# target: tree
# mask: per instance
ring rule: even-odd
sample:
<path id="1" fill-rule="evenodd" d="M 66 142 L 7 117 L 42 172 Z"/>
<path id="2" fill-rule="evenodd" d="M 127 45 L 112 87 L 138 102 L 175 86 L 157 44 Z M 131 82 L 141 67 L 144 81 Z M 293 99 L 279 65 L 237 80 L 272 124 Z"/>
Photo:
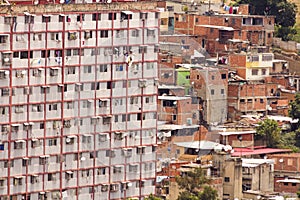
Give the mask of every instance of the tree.
<path id="1" fill-rule="evenodd" d="M 199 193 L 199 200 L 217 200 L 218 195 L 216 190 L 209 186 L 204 186 L 204 187 L 203 191 Z"/>
<path id="2" fill-rule="evenodd" d="M 274 120 L 269 119 L 265 119 L 265 120 L 258 123 L 259 126 L 256 128 L 257 136 L 262 139 L 266 142 L 267 147 L 276 147 L 279 145 L 280 141 L 280 136 L 281 130 L 278 126 L 278 123 Z"/>
<path id="3" fill-rule="evenodd" d="M 289 116 L 294 119 L 298 119 L 299 120 L 296 126 L 295 128 L 294 126 L 294 129 L 298 129 L 300 125 L 300 99 L 300 95 L 298 92 L 295 96 L 295 100 L 290 103 Z"/>
<path id="4" fill-rule="evenodd" d="M 206 184 L 210 183 L 210 179 L 207 178 L 204 172 L 201 168 L 196 168 L 192 171 L 187 172 L 187 174 L 181 177 L 179 176 L 176 177 L 176 181 L 179 187 L 179 188 L 183 190 L 179 195 L 178 200 L 216 200 L 217 196 L 217 191 L 212 188 Z"/>
<path id="5" fill-rule="evenodd" d="M 161 198 L 154 196 L 156 195 L 150 194 L 149 196 L 144 199 L 147 200 L 161 200 Z"/>

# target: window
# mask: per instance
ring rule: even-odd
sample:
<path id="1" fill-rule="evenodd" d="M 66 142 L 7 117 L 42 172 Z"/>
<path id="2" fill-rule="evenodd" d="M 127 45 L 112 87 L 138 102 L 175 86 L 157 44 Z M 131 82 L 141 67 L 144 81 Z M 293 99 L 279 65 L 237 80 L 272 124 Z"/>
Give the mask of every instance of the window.
<path id="1" fill-rule="evenodd" d="M 43 108 L 42 104 L 33 104 L 32 107 L 32 112 L 43 112 Z"/>
<path id="2" fill-rule="evenodd" d="M 266 75 L 266 69 L 262 69 L 262 75 Z"/>
<path id="3" fill-rule="evenodd" d="M 42 50 L 41 53 L 41 57 L 44 58 L 48 58 L 50 55 L 50 50 L 46 51 L 47 50 Z"/>
<path id="4" fill-rule="evenodd" d="M 221 78 L 224 79 L 226 79 L 227 75 L 225 74 L 221 74 Z"/>
<path id="5" fill-rule="evenodd" d="M 145 147 L 137 147 L 136 152 L 138 154 L 144 154 L 145 152 Z"/>
<path id="6" fill-rule="evenodd" d="M 92 21 L 96 21 L 99 20 L 97 21 L 101 20 L 101 14 L 99 13 L 93 13 L 92 16 Z"/>
<path id="7" fill-rule="evenodd" d="M 91 139 L 92 139 L 91 135 L 83 135 L 82 138 L 82 143 L 91 143 Z"/>
<path id="8" fill-rule="evenodd" d="M 272 61 L 273 59 L 273 55 L 271 54 L 263 54 L 262 57 L 262 61 Z"/>
<path id="9" fill-rule="evenodd" d="M 221 94 L 224 94 L 224 89 L 221 89 Z"/>
<path id="10" fill-rule="evenodd" d="M 106 64 L 102 64 L 100 65 L 99 66 L 99 71 L 102 72 L 107 72 L 107 65 Z"/>
<path id="11" fill-rule="evenodd" d="M 57 146 L 57 139 L 55 138 L 51 139 L 48 140 L 48 145 L 51 146 Z"/>
<path id="12" fill-rule="evenodd" d="M 48 111 L 49 109 L 49 111 L 56 110 L 57 110 L 58 106 L 57 104 L 50 104 L 49 107 Z"/>
<path id="13" fill-rule="evenodd" d="M 0 35 L 0 44 L 7 43 L 8 39 L 8 36 L 6 35 Z"/>
<path id="14" fill-rule="evenodd" d="M 115 157 L 116 155 L 114 150 L 106 150 L 106 157 Z"/>
<path id="15" fill-rule="evenodd" d="M 214 95 L 214 89 L 211 89 L 211 95 Z"/>
<path id="16" fill-rule="evenodd" d="M 73 74 L 77 73 L 76 72 L 76 67 L 68 67 L 67 69 L 67 73 L 68 75 Z"/>
<path id="17" fill-rule="evenodd" d="M 60 38 L 60 33 L 51 33 L 50 36 L 51 40 L 53 40 L 60 41 L 61 37 Z"/>
<path id="18" fill-rule="evenodd" d="M 1 91 L 1 96 L 9 96 L 10 90 L 9 88 L 2 88 Z"/>
<path id="19" fill-rule="evenodd" d="M 57 76 L 58 74 L 58 68 L 51 68 L 50 71 L 50 76 Z"/>
<path id="20" fill-rule="evenodd" d="M 139 51 L 140 55 L 142 53 L 147 53 L 147 46 L 139 46 Z"/>
<path id="21" fill-rule="evenodd" d="M 121 173 L 122 171 L 122 167 L 120 166 L 114 166 L 113 169 L 113 173 Z"/>
<path id="22" fill-rule="evenodd" d="M 129 172 L 137 172 L 138 170 L 138 165 L 136 164 L 130 164 L 129 167 Z"/>
<path id="23" fill-rule="evenodd" d="M 150 37 L 155 37 L 155 29 L 147 29 L 147 36 Z"/>
<path id="24" fill-rule="evenodd" d="M 124 36 L 124 31 L 122 30 L 116 30 L 116 38 L 123 38 Z"/>
<path id="25" fill-rule="evenodd" d="M 84 33 L 84 37 L 85 39 L 89 39 L 92 38 L 92 33 L 94 32 L 90 31 L 85 31 Z"/>
<path id="26" fill-rule="evenodd" d="M 258 75 L 258 69 L 252 69 L 252 75 Z"/>
<path id="27" fill-rule="evenodd" d="M 140 14 L 140 19 L 145 20 L 147 19 L 148 15 L 148 13 L 142 12 Z"/>
<path id="28" fill-rule="evenodd" d="M 4 161 L 4 168 L 13 167 L 14 167 L 14 160 L 10 160 L 12 161 Z"/>
<path id="29" fill-rule="evenodd" d="M 97 175 L 105 175 L 106 173 L 106 168 L 105 167 L 101 167 L 97 169 Z"/>
<path id="30" fill-rule="evenodd" d="M 99 90 L 100 88 L 100 83 L 98 82 L 94 83 L 91 83 L 91 90 Z"/>
<path id="31" fill-rule="evenodd" d="M 55 173 L 49 173 L 48 176 L 48 181 L 54 181 L 55 179 Z"/>
<path id="32" fill-rule="evenodd" d="M 109 13 L 108 15 L 108 19 L 111 20 L 116 20 L 116 13 Z"/>
<path id="33" fill-rule="evenodd" d="M 77 15 L 77 22 L 84 21 L 85 21 L 85 15 L 83 14 L 79 15 Z"/>
<path id="34" fill-rule="evenodd" d="M 17 140 L 19 141 L 15 141 L 14 144 L 14 149 L 23 149 L 23 143 L 25 143 L 25 141 L 23 140 Z"/>
<path id="35" fill-rule="evenodd" d="M 42 21 L 43 23 L 50 22 L 51 21 L 51 17 L 49 16 L 42 16 Z"/>
<path id="36" fill-rule="evenodd" d="M 100 108 L 103 107 L 107 107 L 108 105 L 108 101 L 106 100 L 99 100 L 98 104 Z"/>
<path id="37" fill-rule="evenodd" d="M 85 66 L 83 67 L 83 71 L 86 75 L 88 72 L 88 74 L 92 73 L 92 66 L 88 65 L 90 66 Z"/>
<path id="38" fill-rule="evenodd" d="M 48 156 L 40 156 L 39 160 L 39 164 L 42 165 L 48 164 Z"/>
<path id="39" fill-rule="evenodd" d="M 25 15 L 25 24 L 32 23 L 33 25 L 34 21 L 34 16 L 29 15 Z"/>
<path id="40" fill-rule="evenodd" d="M 230 182 L 230 177 L 224 177 L 224 182 Z"/>
<path id="41" fill-rule="evenodd" d="M 116 65 L 116 71 L 123 71 L 123 65 Z"/>
<path id="42" fill-rule="evenodd" d="M 64 20 L 64 16 L 63 15 L 59 15 L 59 22 L 63 22 Z"/>
<path id="43" fill-rule="evenodd" d="M 23 178 L 23 177 L 15 177 L 13 180 L 13 182 L 15 186 L 20 185 L 22 185 L 23 180 L 22 182 Z"/>
<path id="44" fill-rule="evenodd" d="M 108 38 L 108 30 L 101 30 L 100 33 L 100 38 Z"/>
<path id="45" fill-rule="evenodd" d="M 86 101 L 82 101 L 82 108 L 90 108 L 93 100 L 84 100 Z"/>
<path id="46" fill-rule="evenodd" d="M 132 37 L 139 37 L 139 30 L 135 29 L 136 30 L 132 30 Z"/>
<path id="47" fill-rule="evenodd" d="M 259 56 L 257 55 L 253 56 L 251 56 L 251 62 L 258 62 L 259 60 Z"/>
<path id="48" fill-rule="evenodd" d="M 44 129 L 44 123 L 42 123 L 44 122 L 40 123 L 40 129 Z"/>
<path id="49" fill-rule="evenodd" d="M 66 171 L 65 175 L 65 179 L 68 180 L 73 178 L 73 172 L 71 171 Z"/>

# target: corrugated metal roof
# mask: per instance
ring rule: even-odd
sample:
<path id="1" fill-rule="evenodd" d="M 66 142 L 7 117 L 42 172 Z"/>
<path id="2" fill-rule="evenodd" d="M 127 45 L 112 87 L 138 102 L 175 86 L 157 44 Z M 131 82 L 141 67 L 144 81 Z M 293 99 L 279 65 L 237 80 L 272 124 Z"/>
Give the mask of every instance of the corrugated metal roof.
<path id="1" fill-rule="evenodd" d="M 185 147 L 185 148 L 202 149 L 206 149 L 211 150 L 215 148 L 215 147 L 220 145 L 223 146 L 225 145 L 223 145 L 215 142 L 207 141 L 193 141 L 191 142 L 180 142 L 174 143 L 178 146 Z"/>
<path id="2" fill-rule="evenodd" d="M 231 155 L 231 156 L 236 157 L 250 155 L 268 154 L 274 153 L 285 152 L 291 152 L 291 150 L 289 149 L 275 149 L 271 148 L 255 149 L 254 150 L 247 148 L 234 148 L 234 152 Z"/>
<path id="3" fill-rule="evenodd" d="M 191 99 L 191 97 L 185 97 L 171 96 L 158 96 L 158 99 L 161 100 L 184 100 Z"/>
<path id="4" fill-rule="evenodd" d="M 249 134 L 253 134 L 257 132 L 253 130 L 254 131 L 243 131 L 229 132 L 219 132 L 219 134 L 223 136 L 234 135 L 238 135 Z"/>

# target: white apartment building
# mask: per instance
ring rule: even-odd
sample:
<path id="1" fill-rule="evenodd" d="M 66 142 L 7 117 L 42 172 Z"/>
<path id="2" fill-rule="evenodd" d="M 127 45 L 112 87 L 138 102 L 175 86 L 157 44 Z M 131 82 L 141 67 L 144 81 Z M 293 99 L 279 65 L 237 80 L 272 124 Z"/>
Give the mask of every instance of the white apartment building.
<path id="1" fill-rule="evenodd" d="M 90 4 L 2 5 L 0 11 L 0 200 L 9 199 L 39 200 L 44 199 L 95 199 L 99 200 L 136 198 L 140 199 L 155 192 L 156 164 L 156 136 L 157 122 L 156 118 L 157 78 L 157 61 L 159 25 L 159 15 L 154 2 L 119 2 L 108 4 L 96 3 Z"/>

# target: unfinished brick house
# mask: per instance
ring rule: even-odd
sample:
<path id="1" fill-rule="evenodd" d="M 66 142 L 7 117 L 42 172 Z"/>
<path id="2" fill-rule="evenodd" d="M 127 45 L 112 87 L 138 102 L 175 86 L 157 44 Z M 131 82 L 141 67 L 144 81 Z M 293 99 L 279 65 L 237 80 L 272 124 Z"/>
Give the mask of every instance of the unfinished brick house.
<path id="1" fill-rule="evenodd" d="M 204 15 L 193 13 L 192 14 L 186 13 L 175 13 L 175 32 L 179 32 L 187 34 L 196 35 L 199 42 L 211 55 L 215 55 L 218 53 L 224 53 L 228 52 L 229 48 L 235 48 L 241 50 L 245 49 L 249 45 L 256 45 L 271 46 L 272 44 L 274 29 L 274 16 L 265 16 L 251 15 L 246 11 L 249 9 L 241 9 L 241 14 L 209 14 Z"/>
<path id="2" fill-rule="evenodd" d="M 228 118 L 231 119 L 235 119 L 242 115 L 249 113 L 257 113 L 266 114 L 267 109 L 267 105 L 266 86 L 264 83 L 255 82 L 239 81 L 231 81 L 228 85 Z"/>

